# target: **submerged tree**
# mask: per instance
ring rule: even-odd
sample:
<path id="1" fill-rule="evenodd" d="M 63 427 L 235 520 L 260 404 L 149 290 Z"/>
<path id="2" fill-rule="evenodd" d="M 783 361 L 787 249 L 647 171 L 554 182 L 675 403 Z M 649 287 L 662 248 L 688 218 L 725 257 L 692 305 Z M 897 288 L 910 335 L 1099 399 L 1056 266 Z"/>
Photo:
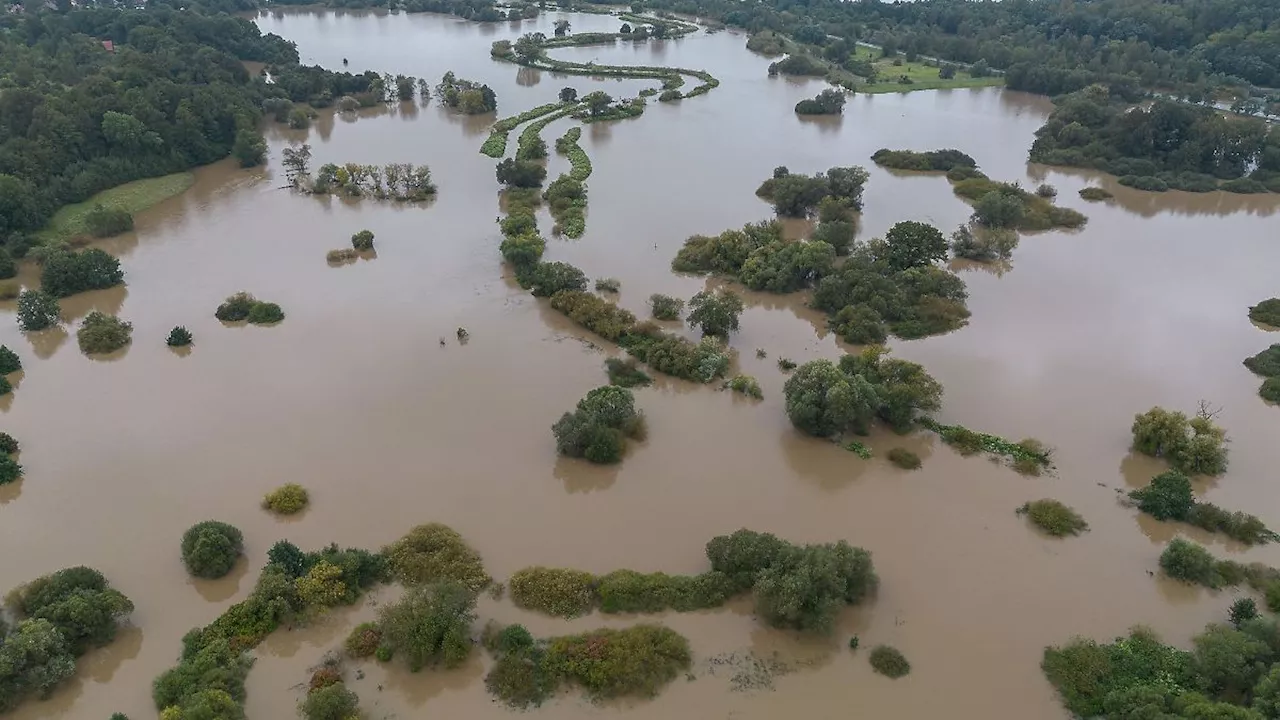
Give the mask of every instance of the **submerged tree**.
<path id="1" fill-rule="evenodd" d="M 739 329 L 739 317 L 745 308 L 741 297 L 731 291 L 722 291 L 715 292 L 702 292 L 695 294 L 688 304 L 691 310 L 687 320 L 690 325 L 701 329 L 704 335 L 711 335 L 725 337 Z"/>

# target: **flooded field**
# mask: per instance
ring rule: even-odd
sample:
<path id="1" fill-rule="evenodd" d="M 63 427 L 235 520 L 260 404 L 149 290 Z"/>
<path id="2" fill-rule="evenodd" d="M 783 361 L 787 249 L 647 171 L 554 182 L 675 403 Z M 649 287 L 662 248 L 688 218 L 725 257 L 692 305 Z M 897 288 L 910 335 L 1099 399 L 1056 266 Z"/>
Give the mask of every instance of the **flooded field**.
<path id="1" fill-rule="evenodd" d="M 875 237 L 900 220 L 925 220 L 949 232 L 971 213 L 943 177 L 893 174 L 870 164 L 877 148 L 962 149 L 994 179 L 1056 185 L 1060 203 L 1089 215 L 1083 230 L 1026 235 L 1005 272 L 968 269 L 970 325 L 947 336 L 891 344 L 894 354 L 923 364 L 947 389 L 939 419 L 1014 438 L 1037 437 L 1056 448 L 1056 474 L 1030 479 L 980 457 L 962 458 L 931 435 L 872 435 L 871 448 L 909 447 L 925 460 L 912 474 L 794 432 L 784 413 L 779 356 L 802 362 L 847 351 L 800 295 L 747 294 L 736 365 L 763 385 L 763 402 L 664 377 L 636 395 L 651 432 L 621 465 L 604 469 L 557 457 L 549 426 L 586 391 L 606 382 L 600 342 L 519 288 L 501 263 L 494 161 L 477 152 L 494 117 L 453 115 L 435 101 L 319 118 L 309 131 L 269 125 L 270 164 L 246 172 L 226 162 L 197 171 L 193 189 L 138 216 L 136 230 L 101 245 L 122 259 L 127 287 L 75 296 L 62 304 L 71 319 L 100 308 L 134 323 L 133 345 L 117 357 L 87 359 L 67 330 L 22 335 L 4 304 L 0 340 L 22 354 L 26 370 L 0 405 L 4 430 L 21 440 L 25 480 L 0 489 L 3 588 L 72 564 L 96 566 L 138 606 L 116 643 L 84 657 L 78 677 L 46 702 L 27 702 L 14 718 L 151 717 L 150 680 L 177 659 L 184 631 L 210 621 L 249 591 L 273 541 L 378 548 L 420 522 L 447 522 L 477 548 L 496 579 L 528 565 L 698 573 L 707 539 L 745 526 L 804 543 L 845 539 L 872 552 L 882 586 L 876 599 L 846 613 L 831 639 L 813 640 L 761 627 L 743 601 L 720 611 L 658 617 L 692 640 L 695 670 L 652 701 L 600 707 L 569 695 L 533 713 L 558 718 L 776 718 L 783 712 L 817 718 L 1065 718 L 1039 667 L 1043 647 L 1082 634 L 1105 640 L 1143 622 L 1177 643 L 1224 614 L 1231 599 L 1151 576 L 1163 543 L 1186 528 L 1155 522 L 1117 504 L 1116 492 L 1143 485 L 1164 466 L 1128 451 L 1132 416 L 1156 404 L 1192 412 L 1200 398 L 1212 400 L 1232 441 L 1229 473 L 1201 487 L 1205 498 L 1280 526 L 1278 410 L 1256 396 L 1258 382 L 1239 362 L 1280 339 L 1249 323 L 1246 307 L 1278 292 L 1277 196 L 1135 192 L 1106 178 L 1026 164 L 1027 148 L 1051 108 L 1044 98 L 991 89 L 851 97 L 842 118 L 803 120 L 791 108 L 823 85 L 766 76 L 769 60 L 744 50 L 745 36 L 727 32 L 642 44 L 553 50 L 560 60 L 705 68 L 722 82 L 707 96 L 650 106 L 640 119 L 584 126 L 582 142 L 595 167 L 585 236 L 549 242 L 547 257 L 623 283 L 619 303 L 641 316 L 652 292 L 687 297 L 720 281 L 671 274 L 668 265 L 685 238 L 767 218 L 772 209 L 753 192 L 778 164 L 805 173 L 861 163 L 871 172 L 858 237 Z M 494 87 L 501 117 L 553 100 L 562 86 L 628 97 L 656 82 L 563 76 L 491 61 L 488 45 L 571 18 L 575 32 L 616 30 L 615 17 L 545 14 L 533 21 L 480 25 L 442 16 L 322 12 L 261 15 L 259 27 L 297 42 L 304 63 L 438 78 L 447 70 Z M 462 670 L 413 674 L 368 663 L 355 688 L 369 717 L 510 717 L 484 690 L 479 652 Z M 282 189 L 281 150 L 302 141 L 313 146 L 313 168 L 325 162 L 429 164 L 440 193 L 428 206 L 301 196 Z M 260 648 L 249 681 L 249 718 L 292 717 L 310 666 L 372 612 L 378 597 L 301 630 L 276 632 Z M 183 529 L 212 517 L 242 528 L 249 557 L 226 579 L 191 580 L 177 555 Z M 1013 509 L 1045 496 L 1078 508 L 1093 528 L 1083 537 L 1059 542 L 1034 533 Z M 222 327 L 212 310 L 239 289 L 280 304 L 288 317 L 279 327 Z M 616 617 L 556 621 L 484 598 L 479 613 L 547 635 L 634 621 Z M 914 666 L 908 678 L 890 682 L 845 646 L 850 634 L 900 647 Z M 258 508 L 263 493 L 286 481 L 307 486 L 313 506 L 300 516 L 280 521 Z M 364 227 L 377 233 L 377 258 L 334 269 L 323 257 Z M 1280 548 L 1248 550 L 1192 532 L 1218 554 L 1280 564 Z M 175 354 L 162 340 L 179 323 L 196 335 L 190 354 Z M 1075 194 L 1091 182 L 1115 192 L 1115 200 L 1090 205 Z M 549 142 L 570 126 L 564 119 L 542 133 Z M 551 177 L 568 165 L 553 153 Z M 751 671 L 753 656 L 774 671 Z"/>

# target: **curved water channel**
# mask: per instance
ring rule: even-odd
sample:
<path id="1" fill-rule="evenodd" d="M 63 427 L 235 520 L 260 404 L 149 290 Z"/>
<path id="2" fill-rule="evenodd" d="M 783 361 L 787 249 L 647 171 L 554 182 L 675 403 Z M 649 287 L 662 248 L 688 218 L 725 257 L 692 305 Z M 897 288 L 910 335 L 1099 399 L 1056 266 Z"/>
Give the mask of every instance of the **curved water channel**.
<path id="1" fill-rule="evenodd" d="M 651 292 L 688 296 L 720 281 L 671 274 L 668 263 L 685 238 L 767 218 L 771 209 L 752 193 L 777 164 L 801 173 L 860 163 L 871 171 L 859 237 L 872 238 L 900 220 L 926 220 L 950 231 L 970 214 L 943 177 L 891 174 L 869 163 L 876 148 L 964 149 L 995 179 L 1056 184 L 1060 202 L 1090 216 L 1083 230 L 1024 236 L 1009 268 L 966 270 L 973 316 L 967 328 L 945 336 L 891 344 L 896 355 L 920 362 L 947 388 L 939 419 L 1014 438 L 1037 436 L 1056 448 L 1056 475 L 1030 479 L 979 457 L 964 459 L 929 435 L 870 438 L 874 450 L 906 445 L 925 459 L 912 474 L 794 433 L 783 413 L 780 355 L 802 362 L 846 351 L 801 297 L 752 294 L 733 344 L 741 371 L 760 379 L 762 403 L 663 376 L 637 395 L 651 434 L 620 466 L 602 469 L 556 457 L 548 426 L 589 389 L 605 382 L 599 342 L 517 287 L 500 260 L 494 161 L 477 152 L 494 118 L 454 116 L 434 101 L 365 111 L 357 118 L 323 114 L 309 131 L 269 126 L 270 164 L 245 171 L 224 163 L 199 170 L 193 189 L 139 216 L 136 231 L 102 244 L 121 257 L 128 286 L 71 298 L 63 309 L 76 319 L 97 307 L 135 323 L 133 346 L 111 360 L 86 359 L 66 331 L 23 336 L 4 306 L 0 341 L 20 351 L 27 369 L 0 405 L 3 428 L 23 442 L 24 481 L 0 489 L 4 588 L 73 563 L 99 567 L 138 607 L 116 643 L 83 658 L 78 676 L 47 702 L 27 702 L 14 718 L 100 719 L 113 711 L 150 718 L 150 680 L 178 657 L 181 636 L 247 594 L 272 541 L 378 547 L 420 522 L 444 521 L 463 533 L 498 579 L 526 565 L 700 572 L 708 538 L 746 526 L 805 543 L 846 539 L 872 551 L 882 585 L 876 600 L 845 613 L 833 639 L 803 639 L 758 625 L 744 602 L 719 611 L 658 618 L 690 638 L 696 655 L 692 682 L 677 681 L 656 700 L 601 708 L 569 695 L 536 712 L 557 717 L 1030 717 L 1065 717 L 1038 667 L 1043 647 L 1081 633 L 1105 640 L 1143 622 L 1178 643 L 1223 614 L 1231 599 L 1151 576 L 1164 541 L 1188 529 L 1155 522 L 1117 504 L 1115 491 L 1145 484 L 1161 465 L 1128 452 L 1131 416 L 1156 404 L 1191 411 L 1200 397 L 1224 407 L 1220 420 L 1232 438 L 1230 472 L 1201 487 L 1207 499 L 1278 525 L 1279 410 L 1256 397 L 1258 381 L 1239 361 L 1280 339 L 1249 323 L 1246 307 L 1279 291 L 1275 196 L 1144 194 L 1087 173 L 1027 165 L 1026 150 L 1050 108 L 1046 99 L 994 89 L 851 97 L 841 118 L 804 120 L 791 107 L 822 84 L 767 77 L 768 60 L 745 51 L 743 34 L 724 32 L 630 45 L 555 49 L 560 60 L 705 68 L 722 82 L 712 93 L 674 104 L 651 102 L 642 118 L 585 126 L 581 142 L 593 161 L 587 231 L 580 240 L 551 240 L 546 256 L 622 282 L 620 304 L 643 316 Z M 557 13 L 521 23 L 474 24 L 443 16 L 293 11 L 260 15 L 259 26 L 297 42 L 304 62 L 438 78 L 447 70 L 495 88 L 501 117 L 552 101 L 564 85 L 629 97 L 655 82 L 563 76 L 490 60 L 491 41 L 551 29 Z M 279 189 L 281 149 L 305 141 L 322 162 L 428 163 L 440 193 L 427 207 L 301 196 Z M 368 664 L 355 688 L 369 717 L 510 717 L 484 693 L 479 653 L 463 670 L 413 675 Z M 308 667 L 374 609 L 378 597 L 301 630 L 275 632 L 261 647 L 249 681 L 249 717 L 292 717 Z M 191 523 L 214 517 L 242 528 L 250 557 L 226 580 L 190 580 L 178 560 L 178 537 Z M 1034 533 L 1013 509 L 1042 496 L 1074 505 L 1093 526 L 1088 535 L 1060 542 Z M 289 316 L 278 328 L 224 328 L 211 313 L 222 297 L 242 289 L 282 305 Z M 553 621 L 483 598 L 480 617 L 527 623 L 536 635 L 631 623 L 630 617 Z M 900 647 L 914 667 L 904 680 L 882 679 L 844 645 L 850 634 Z M 307 485 L 314 503 L 298 520 L 278 521 L 257 507 L 262 493 L 287 480 Z M 363 227 L 377 233 L 377 259 L 331 269 L 323 255 Z M 1280 549 L 1244 549 L 1194 532 L 1218 554 L 1279 564 Z M 177 323 L 195 332 L 193 352 L 177 356 L 162 340 Z M 574 32 L 616 30 L 616 18 L 572 14 Z M 1117 193 L 1108 204 L 1083 203 L 1075 192 L 1094 181 Z M 571 126 L 567 118 L 546 128 L 548 142 Z M 552 153 L 550 178 L 569 165 Z M 752 672 L 752 656 L 776 672 Z"/>

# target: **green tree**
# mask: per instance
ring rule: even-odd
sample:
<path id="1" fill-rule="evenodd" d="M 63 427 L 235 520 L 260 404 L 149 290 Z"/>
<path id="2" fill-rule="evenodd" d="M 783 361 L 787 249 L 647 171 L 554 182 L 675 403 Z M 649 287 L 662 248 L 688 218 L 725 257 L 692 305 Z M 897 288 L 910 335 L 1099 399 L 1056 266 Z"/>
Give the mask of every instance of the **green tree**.
<path id="1" fill-rule="evenodd" d="M 356 693 L 346 688 L 343 683 L 337 682 L 309 692 L 300 705 L 299 711 L 305 720 L 349 720 L 358 716 L 358 697 Z"/>
<path id="2" fill-rule="evenodd" d="M 725 337 L 739 329 L 739 317 L 745 308 L 741 297 L 731 291 L 722 290 L 717 292 L 699 292 L 692 297 L 688 304 L 691 310 L 686 320 L 690 326 L 699 327 L 705 335 Z"/>
<path id="3" fill-rule="evenodd" d="M 913 221 L 904 221 L 896 224 L 885 234 L 885 255 L 884 260 L 893 270 L 905 270 L 915 267 L 928 265 L 947 258 L 948 245 L 944 234 L 932 225 Z"/>
<path id="4" fill-rule="evenodd" d="M 373 249 L 374 245 L 374 233 L 366 229 L 353 234 L 351 238 L 352 247 L 358 251 L 368 251 Z"/>
<path id="5" fill-rule="evenodd" d="M 411 588 L 400 601 L 386 606 L 379 612 L 378 627 L 382 633 L 383 645 L 407 660 L 411 671 L 416 671 L 428 666 L 456 667 L 465 661 L 471 650 L 471 626 L 475 619 L 475 594 L 460 585 L 450 582 Z"/>
<path id="6" fill-rule="evenodd" d="M 528 285 L 532 294 L 538 297 L 549 297 L 566 290 L 584 291 L 587 286 L 587 278 L 581 270 L 572 265 L 562 262 L 538 262 L 530 271 L 528 279 Z"/>
<path id="7" fill-rule="evenodd" d="M 123 283 L 123 274 L 117 259 L 99 248 L 90 248 L 79 252 L 67 251 L 55 251 L 48 254 L 44 260 L 41 272 L 41 289 L 59 299 L 82 292 L 107 288 Z"/>
<path id="8" fill-rule="evenodd" d="M 741 529 L 729 535 L 716 536 L 706 546 L 706 554 L 714 571 L 726 574 L 737 590 L 747 590 L 755 584 L 757 576 L 776 562 L 791 545 L 772 534 Z"/>
<path id="9" fill-rule="evenodd" d="M 604 386 L 590 391 L 577 405 L 573 413 L 565 413 L 552 427 L 559 453 L 571 457 L 582 457 L 594 463 L 613 463 L 620 461 L 627 437 L 641 437 L 644 432 L 643 416 L 635 409 L 634 396 L 629 389 L 613 386 Z"/>
<path id="10" fill-rule="evenodd" d="M 581 98 L 586 104 L 590 115 L 594 116 L 598 116 L 606 112 L 614 101 L 613 97 L 602 91 L 594 91 Z"/>
<path id="11" fill-rule="evenodd" d="M 9 375 L 22 369 L 22 363 L 20 357 L 13 351 L 5 345 L 0 345 L 0 375 Z"/>
<path id="12" fill-rule="evenodd" d="M 86 316 L 76 334 L 80 350 L 87 354 L 101 354 L 114 352 L 128 345 L 131 341 L 132 324 L 115 317 L 93 310 Z"/>
<path id="13" fill-rule="evenodd" d="M 294 544 L 286 540 L 282 540 L 275 543 L 268 552 L 268 558 L 269 564 L 278 566 L 293 578 L 301 577 L 307 571 L 309 564 L 306 554 Z"/>
<path id="14" fill-rule="evenodd" d="M 75 673 L 75 659 L 67 647 L 65 639 L 52 623 L 43 619 L 28 619 L 19 623 L 0 645 L 0 669 L 4 682 L 0 684 L 0 709 L 12 709 L 28 692 L 46 699 L 59 684 Z"/>
<path id="15" fill-rule="evenodd" d="M 542 51 L 542 47 L 546 40 L 544 33 L 526 33 L 516 40 L 513 46 L 514 51 L 518 58 L 527 62 L 537 58 Z"/>
<path id="16" fill-rule="evenodd" d="M 1130 492 L 1128 496 L 1138 501 L 1139 510 L 1161 520 L 1185 520 L 1195 502 L 1190 479 L 1179 471 L 1169 471 L 1156 476 L 1146 487 Z"/>
<path id="17" fill-rule="evenodd" d="M 1193 666 L 1211 696 L 1236 703 L 1244 701 L 1266 667 L 1259 662 L 1270 655 L 1266 645 L 1243 632 L 1228 625 L 1214 624 L 1207 627 L 1203 633 L 1193 638 Z"/>
<path id="18" fill-rule="evenodd" d="M 1252 690 L 1252 708 L 1266 718 L 1275 718 L 1280 717 L 1280 662 L 1271 665 L 1269 670 L 1261 678 Z"/>
<path id="19" fill-rule="evenodd" d="M 856 427 L 864 429 L 875 413 L 877 405 L 873 390 L 871 398 L 866 397 L 867 387 L 861 386 L 855 391 L 848 377 L 829 360 L 822 359 L 808 362 L 801 366 L 789 377 L 784 386 L 785 404 L 788 417 L 796 428 L 808 434 L 820 437 L 832 436 Z"/>
<path id="20" fill-rule="evenodd" d="M 984 195 L 977 201 L 973 215 L 974 222 L 994 228 L 1008 228 L 1017 227 L 1022 220 L 1026 212 L 1025 203 L 1017 194 L 995 190 Z"/>
<path id="21" fill-rule="evenodd" d="M 809 631 L 830 632 L 840 608 L 860 601 L 876 588 L 877 582 L 869 553 L 841 541 L 833 544 L 815 545 L 788 549 L 768 568 L 760 572 L 755 581 L 756 610 L 771 625 Z"/>
<path id="22" fill-rule="evenodd" d="M 576 102 L 578 98 L 578 91 L 571 87 L 564 87 L 559 92 L 559 100 L 565 103 Z"/>
<path id="23" fill-rule="evenodd" d="M 215 579 L 227 575 L 243 551 L 243 537 L 238 529 L 226 523 L 210 520 L 195 524 L 184 533 L 181 544 L 182 558 L 189 572 L 196 577 Z"/>
<path id="24" fill-rule="evenodd" d="M 498 182 L 510 188 L 531 188 L 540 187 L 545 180 L 547 173 L 543 165 L 533 160 L 518 160 L 511 157 L 499 162 L 496 168 L 496 177 Z"/>
<path id="25" fill-rule="evenodd" d="M 16 315 L 19 326 L 22 330 L 31 332 L 43 330 L 61 324 L 60 310 L 57 300 L 49 294 L 41 290 L 24 290 L 18 298 Z"/>
<path id="26" fill-rule="evenodd" d="M 261 165 L 265 160 L 267 153 L 267 146 L 263 137 L 255 128 L 244 127 L 237 131 L 232 148 L 232 154 L 242 167 L 246 168 Z"/>

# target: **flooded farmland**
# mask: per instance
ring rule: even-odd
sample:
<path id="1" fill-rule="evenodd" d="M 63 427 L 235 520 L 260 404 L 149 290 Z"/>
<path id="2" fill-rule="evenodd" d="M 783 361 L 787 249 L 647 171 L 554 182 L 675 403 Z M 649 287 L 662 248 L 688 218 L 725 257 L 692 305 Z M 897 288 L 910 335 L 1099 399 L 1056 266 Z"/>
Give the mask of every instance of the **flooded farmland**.
<path id="1" fill-rule="evenodd" d="M 269 165 L 244 171 L 227 162 L 198 170 L 192 189 L 138 216 L 136 230 L 101 244 L 122 260 L 127 286 L 77 295 L 62 304 L 70 319 L 101 309 L 134 323 L 133 345 L 107 360 L 82 356 L 69 330 L 20 334 L 5 303 L 0 340 L 22 354 L 26 370 L 0 405 L 5 430 L 21 440 L 25 480 L 0 489 L 4 587 L 77 563 L 99 568 L 138 608 L 116 642 L 83 658 L 77 678 L 46 701 L 25 703 L 13 718 L 152 717 L 151 680 L 176 660 L 183 635 L 246 595 L 273 541 L 378 548 L 421 522 L 447 522 L 477 548 L 495 579 L 529 565 L 690 573 L 705 569 L 705 541 L 744 526 L 800 542 L 847 541 L 872 552 L 882 585 L 874 600 L 847 611 L 829 640 L 763 628 L 747 603 L 658 619 L 691 639 L 695 668 L 652 701 L 596 706 L 569 694 L 534 712 L 560 718 L 775 718 L 784 712 L 817 717 L 1066 717 L 1039 667 L 1043 647 L 1080 634 L 1106 640 L 1141 622 L 1177 643 L 1224 614 L 1231 599 L 1151 575 L 1164 543 L 1181 531 L 1239 560 L 1280 563 L 1275 547 L 1248 550 L 1183 527 L 1156 522 L 1116 503 L 1117 491 L 1143 486 L 1164 464 L 1129 452 L 1132 415 L 1157 405 L 1193 412 L 1199 399 L 1212 400 L 1232 441 L 1227 475 L 1198 485 L 1204 498 L 1280 526 L 1278 409 L 1263 402 L 1242 360 L 1280 339 L 1249 322 L 1245 308 L 1276 293 L 1278 196 L 1136 192 L 1102 176 L 1027 164 L 1027 148 L 1051 109 L 1047 99 L 992 88 L 851 97 L 841 117 L 805 121 L 791 109 L 823 84 L 766 76 L 769 60 L 744 50 L 745 36 L 724 31 L 644 44 L 555 49 L 564 61 L 705 68 L 722 83 L 705 96 L 649 106 L 641 118 L 584 126 L 581 143 L 593 162 L 586 232 L 580 240 L 550 239 L 546 256 L 622 282 L 619 303 L 643 318 L 650 293 L 687 297 L 724 281 L 672 274 L 669 263 L 684 240 L 771 216 L 754 190 L 776 165 L 807 174 L 841 164 L 870 170 L 858 238 L 877 237 L 899 220 L 923 220 L 950 232 L 972 212 L 943 177 L 890 173 L 869 162 L 877 148 L 962 149 L 995 180 L 1055 184 L 1060 202 L 1090 217 L 1081 231 L 1026 234 L 1006 269 L 964 268 L 972 317 L 967 327 L 945 336 L 890 344 L 895 355 L 921 363 L 947 390 L 937 419 L 1012 438 L 1037 437 L 1055 448 L 1056 473 L 1028 478 L 980 457 L 962 457 L 929 434 L 870 437 L 872 449 L 911 448 L 925 463 L 911 474 L 795 432 L 784 414 L 779 356 L 802 362 L 848 351 L 801 295 L 747 294 L 735 365 L 762 383 L 762 402 L 663 376 L 636 395 L 650 432 L 621 465 L 603 468 L 556 456 L 549 426 L 588 390 L 606 382 L 601 362 L 615 350 L 520 289 L 500 259 L 495 161 L 478 153 L 494 116 L 457 116 L 434 100 L 318 118 L 308 131 L 268 125 Z M 446 70 L 493 87 L 501 117 L 552 101 L 563 86 L 627 97 L 656 82 L 566 76 L 490 60 L 490 42 L 553 28 L 554 12 L 523 23 L 474 24 L 443 16 L 324 11 L 262 14 L 257 25 L 297 43 L 304 63 L 421 76 L 434 83 Z M 479 652 L 460 670 L 413 673 L 369 663 L 355 688 L 369 717 L 505 718 L 512 712 L 486 695 Z M 300 629 L 277 632 L 261 645 L 247 683 L 249 718 L 292 717 L 310 666 L 376 609 L 380 595 Z M 282 149 L 310 143 L 314 162 L 429 164 L 439 196 L 420 206 L 299 195 L 283 188 Z M 212 517 L 243 529 L 248 558 L 218 582 L 188 578 L 176 549 L 183 529 Z M 1013 509 L 1052 496 L 1080 510 L 1092 531 L 1068 542 L 1037 535 Z M 277 327 L 223 327 L 212 309 L 240 289 L 281 304 L 289 318 Z M 484 598 L 480 618 L 524 622 L 538 636 L 635 622 L 614 616 L 557 621 Z M 891 642 L 910 658 L 914 672 L 898 682 L 878 676 L 844 644 L 856 632 L 865 646 Z M 285 521 L 259 509 L 262 494 L 287 481 L 307 486 L 313 505 Z M 377 233 L 377 258 L 334 269 L 323 257 L 364 227 Z M 195 333 L 193 351 L 179 356 L 162 342 L 175 324 Z M 617 18 L 573 14 L 574 32 L 616 31 Z M 1092 182 L 1116 193 L 1108 203 L 1085 203 L 1076 192 Z M 571 125 L 565 118 L 543 132 L 554 139 Z M 552 154 L 551 177 L 568 166 Z"/>

